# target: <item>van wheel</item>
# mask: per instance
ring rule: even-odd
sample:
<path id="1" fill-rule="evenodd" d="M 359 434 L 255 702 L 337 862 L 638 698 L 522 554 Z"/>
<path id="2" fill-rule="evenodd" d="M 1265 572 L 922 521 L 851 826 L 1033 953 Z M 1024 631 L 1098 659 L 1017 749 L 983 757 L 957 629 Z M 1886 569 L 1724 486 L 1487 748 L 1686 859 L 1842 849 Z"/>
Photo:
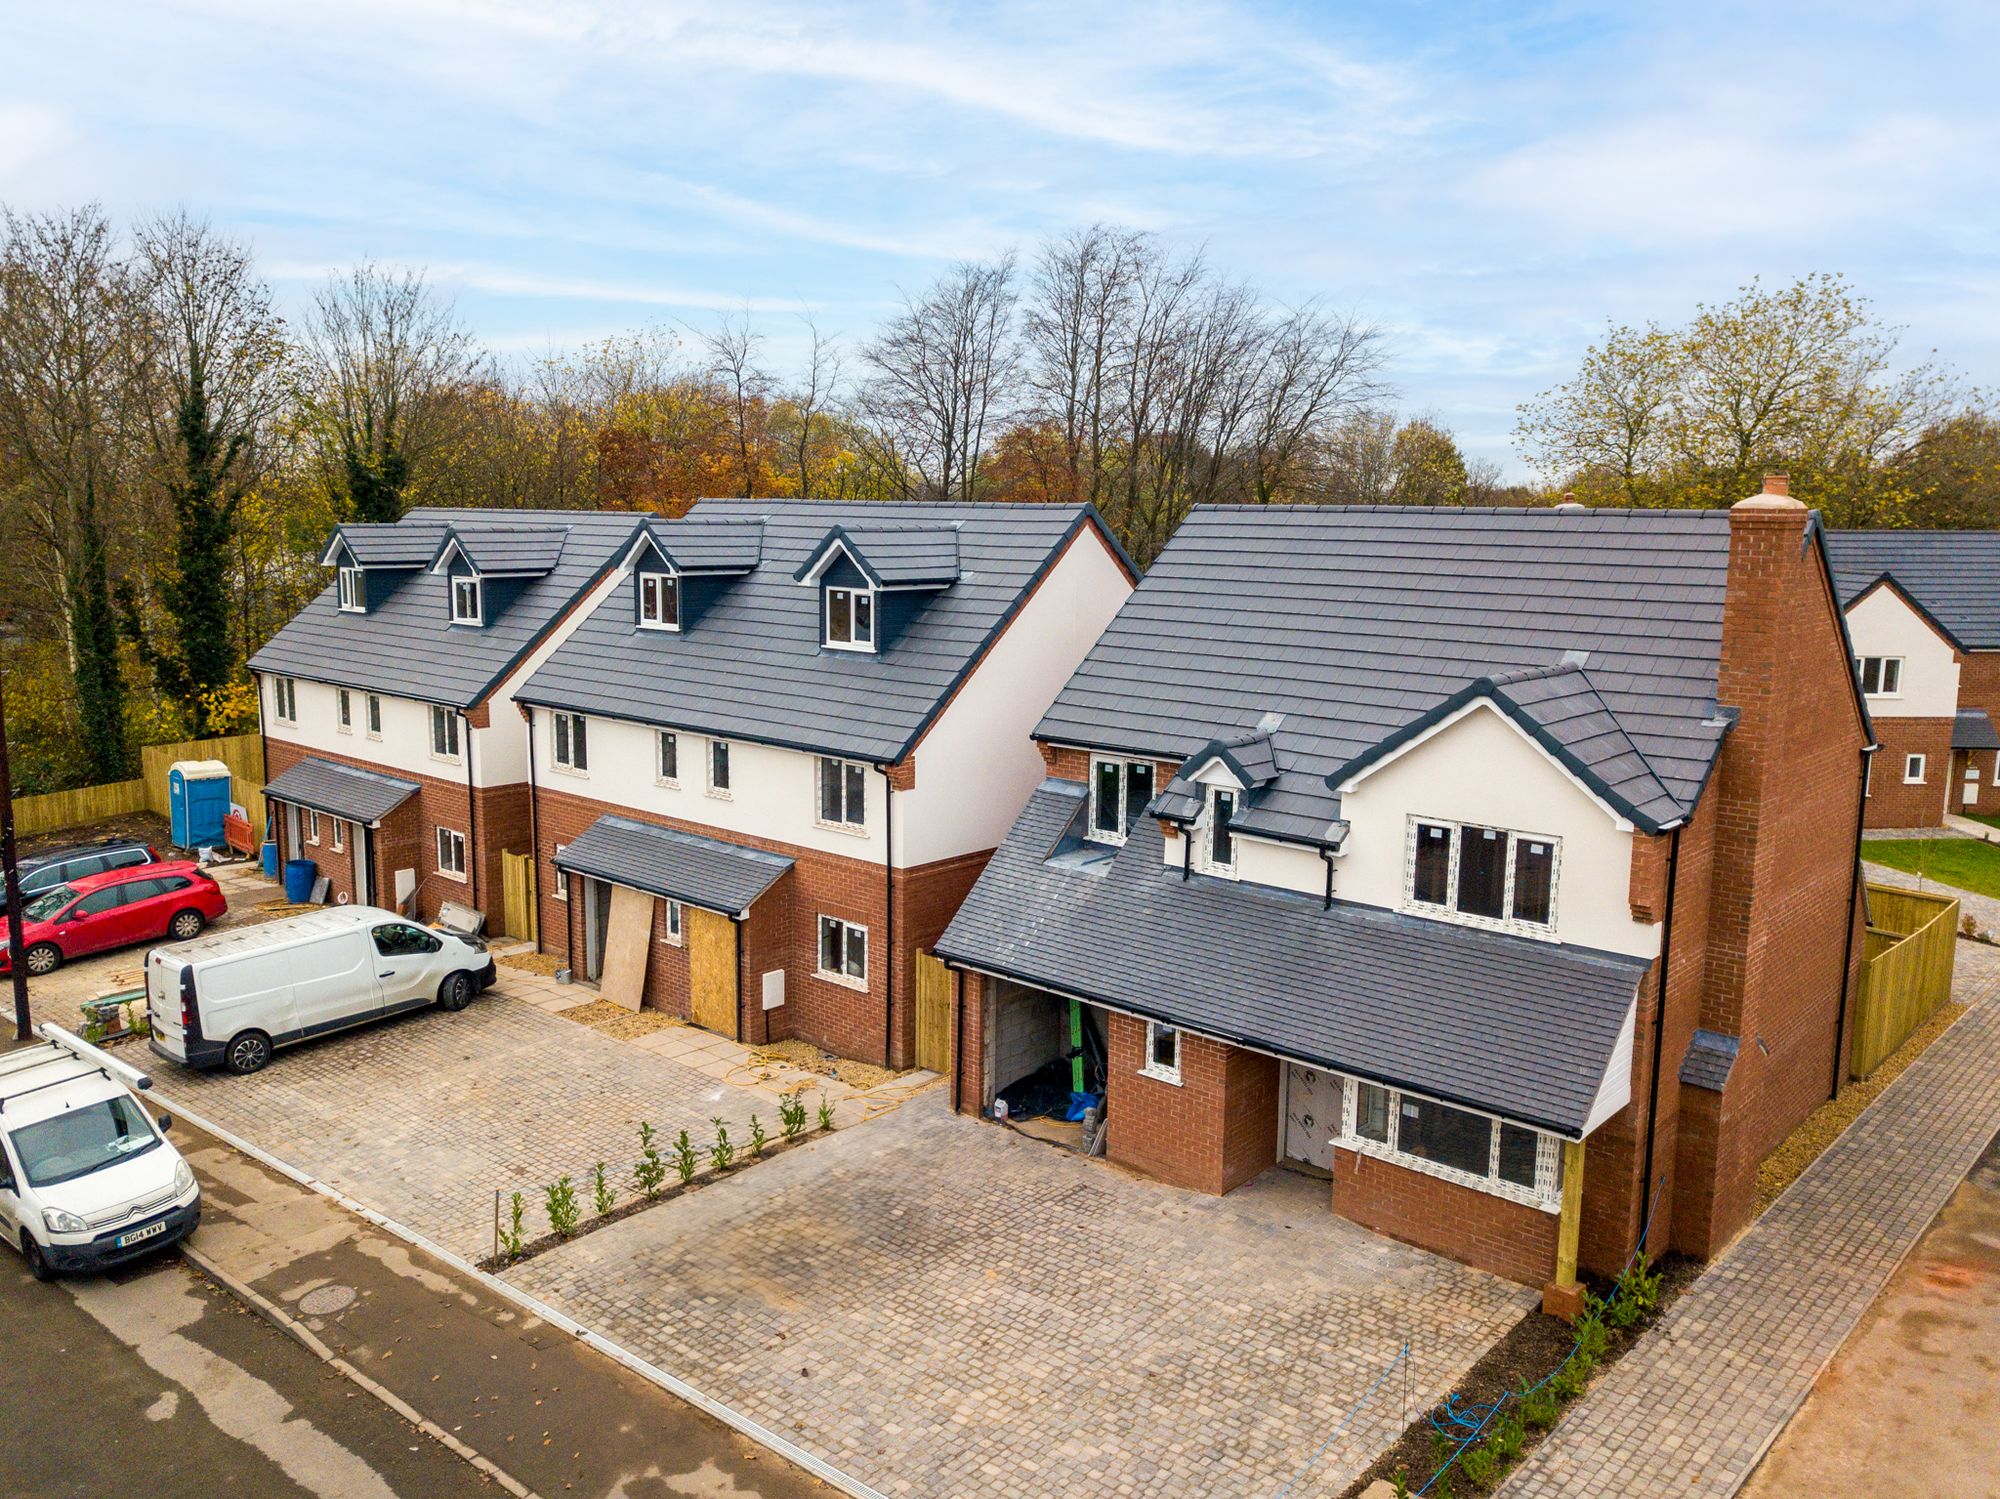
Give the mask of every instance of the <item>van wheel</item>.
<path id="1" fill-rule="evenodd" d="M 24 1227 L 21 1235 L 22 1253 L 27 1268 L 36 1281 L 47 1282 L 54 1280 L 56 1273 L 31 1233 Z"/>
<path id="2" fill-rule="evenodd" d="M 174 939 L 180 941 L 189 940 L 200 934 L 205 924 L 204 918 L 200 912 L 190 909 L 176 913 L 169 923 L 168 934 Z"/>
<path id="3" fill-rule="evenodd" d="M 471 1003 L 477 989 L 471 975 L 463 971 L 450 973 L 442 982 L 438 994 L 438 1005 L 445 1010 L 453 1012 L 462 1011 Z"/>
<path id="4" fill-rule="evenodd" d="M 60 950 L 52 943 L 43 942 L 31 947 L 24 956 L 27 972 L 37 975 L 45 975 L 53 972 L 60 967 L 63 960 Z"/>
<path id="5" fill-rule="evenodd" d="M 229 1043 L 225 1053 L 225 1065 L 229 1071 L 238 1075 L 247 1075 L 261 1070 L 271 1058 L 272 1050 L 269 1038 L 259 1031 L 247 1031 L 237 1036 Z"/>

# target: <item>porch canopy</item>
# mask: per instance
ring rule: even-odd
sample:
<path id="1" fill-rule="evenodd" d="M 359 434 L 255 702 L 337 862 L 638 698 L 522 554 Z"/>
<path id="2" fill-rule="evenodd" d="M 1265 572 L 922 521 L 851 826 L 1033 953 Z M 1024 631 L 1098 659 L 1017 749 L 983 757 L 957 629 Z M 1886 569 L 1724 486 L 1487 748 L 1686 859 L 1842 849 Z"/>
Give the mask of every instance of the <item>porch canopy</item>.
<path id="1" fill-rule="evenodd" d="M 417 783 L 319 758 L 306 758 L 283 772 L 264 787 L 265 798 L 293 804 L 364 825 L 376 825 L 421 789 Z"/>
<path id="2" fill-rule="evenodd" d="M 1978 709 L 1958 710 L 1955 717 L 1951 746 L 1955 750 L 1985 750 L 2000 749 L 2000 736 L 1987 712 Z"/>
<path id="3" fill-rule="evenodd" d="M 555 854 L 555 867 L 740 919 L 756 900 L 793 866 L 794 860 L 777 854 L 607 814 Z"/>

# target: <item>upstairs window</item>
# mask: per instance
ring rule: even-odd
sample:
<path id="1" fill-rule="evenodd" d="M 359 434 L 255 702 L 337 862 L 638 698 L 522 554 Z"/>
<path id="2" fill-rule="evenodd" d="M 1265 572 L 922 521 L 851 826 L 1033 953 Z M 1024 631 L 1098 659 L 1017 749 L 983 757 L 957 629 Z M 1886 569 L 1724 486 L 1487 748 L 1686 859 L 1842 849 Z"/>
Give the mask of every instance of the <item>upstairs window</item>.
<path id="1" fill-rule="evenodd" d="M 1897 696 L 1900 691 L 1900 680 L 1903 658 L 1879 656 L 1856 657 L 1856 664 L 1862 690 L 1865 696 Z"/>
<path id="2" fill-rule="evenodd" d="M 726 740 L 711 740 L 708 759 L 708 789 L 711 794 L 726 796 L 731 793 L 731 746 Z"/>
<path id="3" fill-rule="evenodd" d="M 338 607 L 342 612 L 365 612 L 364 574 L 359 567 L 343 566 L 337 569 Z"/>
<path id="4" fill-rule="evenodd" d="M 639 623 L 642 628 L 676 631 L 680 628 L 678 587 L 678 579 L 672 575 L 648 572 L 639 574 Z"/>
<path id="5" fill-rule="evenodd" d="M 1094 758 L 1092 762 L 1090 837 L 1098 842 L 1123 843 L 1130 827 L 1144 812 L 1153 799 L 1154 767 L 1150 761 L 1123 761 L 1115 759 Z"/>
<path id="6" fill-rule="evenodd" d="M 824 644 L 832 648 L 873 651 L 875 647 L 874 613 L 876 597 L 872 591 L 829 587 L 824 592 Z"/>
<path id="7" fill-rule="evenodd" d="M 457 759 L 461 752 L 460 724 L 458 715 L 445 707 L 434 705 L 430 709 L 431 735 L 431 753 L 440 758 Z"/>
<path id="8" fill-rule="evenodd" d="M 297 723 L 296 680 L 288 677 L 275 677 L 273 681 L 274 715 L 280 722 Z"/>
<path id="9" fill-rule="evenodd" d="M 1211 869 L 1221 871 L 1233 870 L 1235 866 L 1235 846 L 1231 827 L 1236 805 L 1236 795 L 1233 791 L 1211 787 L 1209 795 L 1207 848 L 1206 852 L 1207 862 Z"/>
<path id="10" fill-rule="evenodd" d="M 342 732 L 351 732 L 352 722 L 351 695 L 347 688 L 337 688 L 336 693 L 336 708 L 337 728 Z"/>
<path id="11" fill-rule="evenodd" d="M 860 764 L 822 756 L 818 761 L 818 819 L 821 823 L 845 828 L 860 829 L 865 825 L 865 767 Z"/>
<path id="12" fill-rule="evenodd" d="M 678 785 L 678 749 L 677 736 L 673 731 L 659 730 L 656 736 L 656 779 L 663 784 Z"/>
<path id="13" fill-rule="evenodd" d="M 587 721 L 582 714 L 558 712 L 553 715 L 554 729 L 554 760 L 558 767 L 575 771 L 588 770 L 587 737 Z"/>
<path id="14" fill-rule="evenodd" d="M 1558 853 L 1557 840 L 1490 827 L 1430 820 L 1413 821 L 1408 871 L 1408 900 L 1413 905 L 1481 922 L 1544 929 L 1552 924 Z"/>
<path id="15" fill-rule="evenodd" d="M 451 623 L 456 624 L 480 625 L 483 621 L 480 579 L 469 577 L 453 577 L 450 586 L 451 608 Z"/>
<path id="16" fill-rule="evenodd" d="M 369 737 L 379 739 L 382 734 L 382 721 L 381 700 L 378 695 L 368 694 L 366 701 L 366 731 Z"/>

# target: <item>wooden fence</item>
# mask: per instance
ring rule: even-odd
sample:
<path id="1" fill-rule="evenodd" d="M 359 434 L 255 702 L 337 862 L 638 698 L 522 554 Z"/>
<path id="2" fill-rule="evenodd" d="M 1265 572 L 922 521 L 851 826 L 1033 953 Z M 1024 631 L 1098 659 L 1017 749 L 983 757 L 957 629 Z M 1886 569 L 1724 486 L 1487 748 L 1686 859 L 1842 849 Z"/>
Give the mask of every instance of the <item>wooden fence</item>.
<path id="1" fill-rule="evenodd" d="M 232 800 L 244 805 L 253 829 L 261 836 L 264 820 L 262 739 L 257 733 L 141 747 L 142 775 L 129 780 L 15 799 L 13 806 L 17 834 L 23 837 L 145 811 L 167 816 L 169 809 L 169 770 L 176 761 L 215 759 L 228 764 L 232 773 Z"/>
<path id="2" fill-rule="evenodd" d="M 1960 902 L 1941 895 L 1870 884 L 1866 887 L 1869 920 L 1849 1064 L 1850 1076 L 1864 1079 L 1950 996 Z"/>

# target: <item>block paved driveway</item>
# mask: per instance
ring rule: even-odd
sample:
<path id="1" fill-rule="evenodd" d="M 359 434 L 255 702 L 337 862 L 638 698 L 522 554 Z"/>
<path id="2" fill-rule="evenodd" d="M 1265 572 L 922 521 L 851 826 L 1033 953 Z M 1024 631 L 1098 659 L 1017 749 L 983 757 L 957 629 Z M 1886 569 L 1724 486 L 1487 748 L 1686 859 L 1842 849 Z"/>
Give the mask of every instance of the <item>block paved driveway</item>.
<path id="1" fill-rule="evenodd" d="M 1440 1397 L 1471 1362 L 1538 1300 L 1532 1291 L 1382 1238 L 1330 1215 L 1324 1182 L 1274 1171 L 1221 1200 L 1163 1187 L 951 1112 L 939 1088 L 864 1128 L 841 1132 L 514 1268 L 507 1279 L 778 1431 L 886 1495 L 1274 1495 L 1300 1470 L 1409 1338 L 1416 1350 L 1410 1413 Z M 1292 1494 L 1335 1496 L 1406 1424 L 1401 1371 L 1363 1407 Z"/>

